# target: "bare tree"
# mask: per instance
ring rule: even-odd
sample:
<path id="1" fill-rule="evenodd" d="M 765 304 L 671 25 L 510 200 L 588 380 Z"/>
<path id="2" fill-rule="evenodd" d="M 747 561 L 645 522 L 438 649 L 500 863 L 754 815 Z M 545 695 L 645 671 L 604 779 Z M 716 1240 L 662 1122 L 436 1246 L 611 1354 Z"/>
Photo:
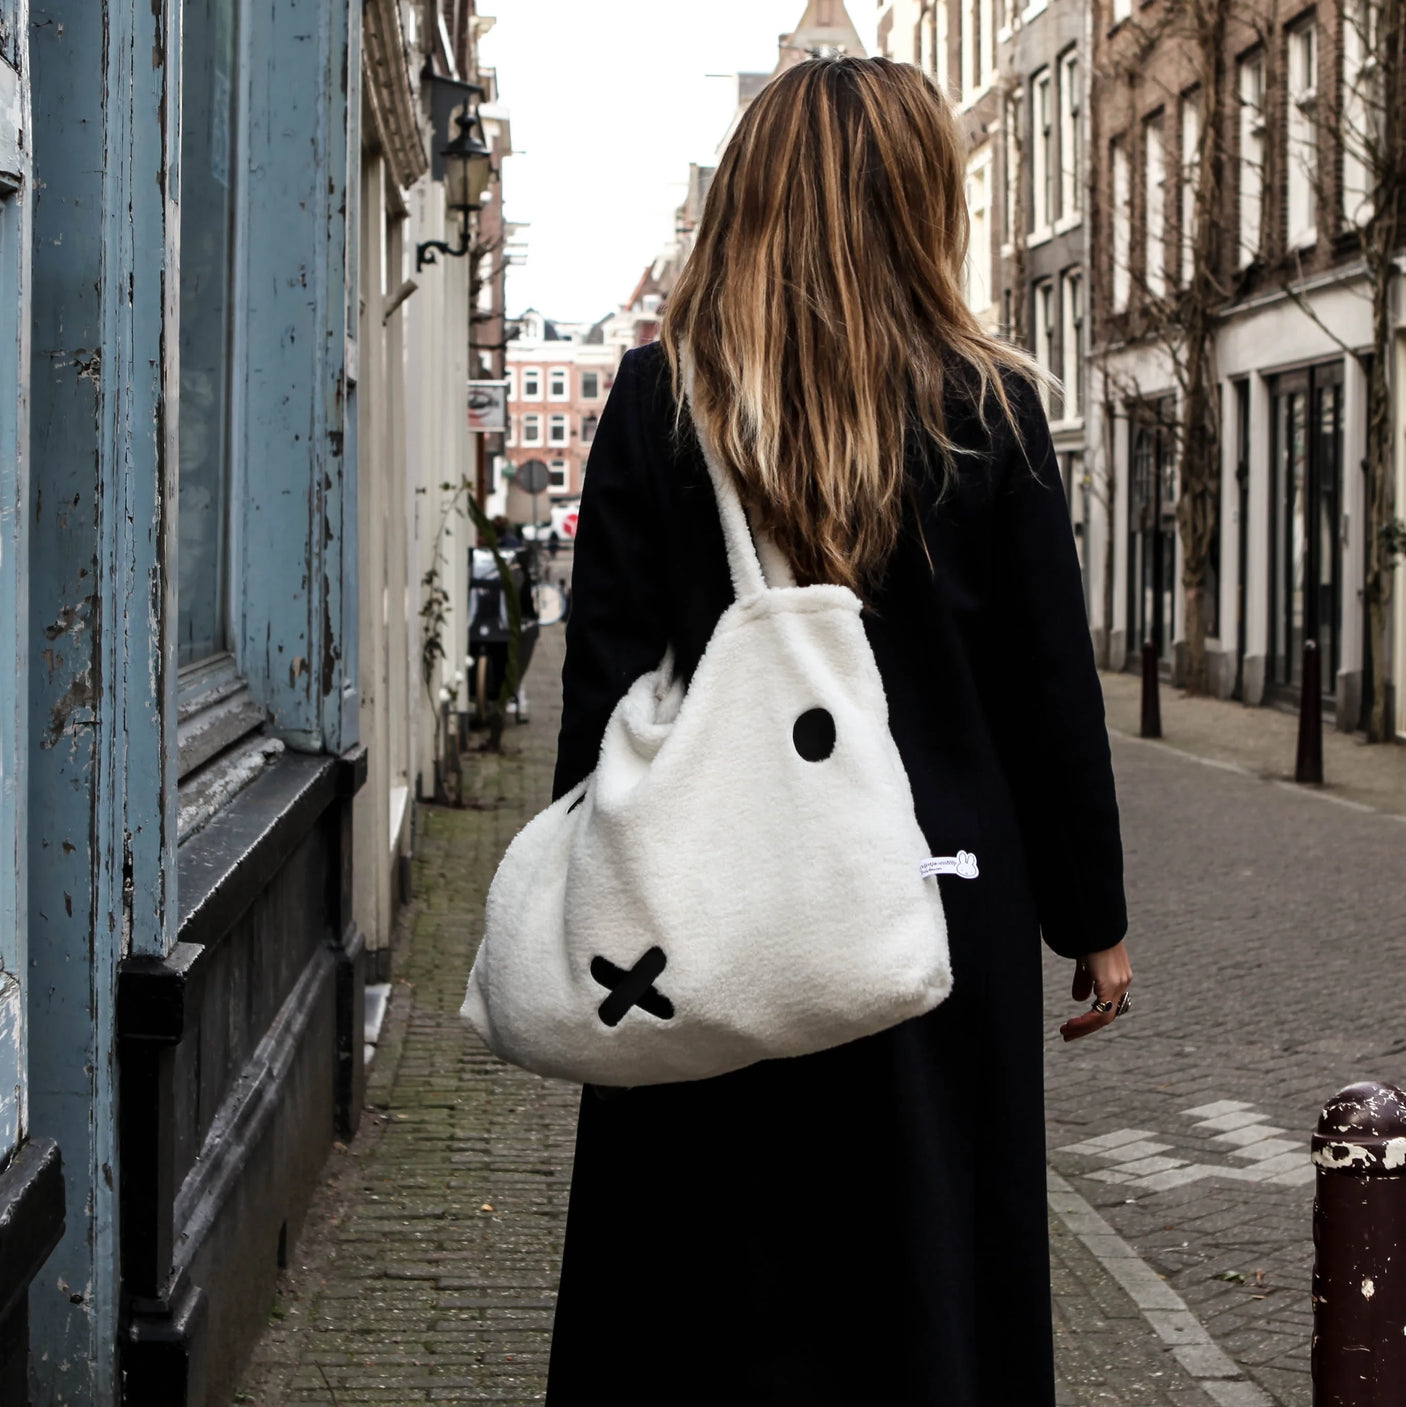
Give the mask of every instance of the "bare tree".
<path id="1" fill-rule="evenodd" d="M 1138 40 L 1107 77 L 1130 86 L 1156 80 L 1152 53 L 1174 49 L 1181 57 L 1176 88 L 1168 92 L 1170 112 L 1178 112 L 1177 103 L 1196 103 L 1196 154 L 1182 153 L 1180 182 L 1166 184 L 1190 194 L 1190 208 L 1169 222 L 1179 233 L 1178 258 L 1167 268 L 1167 239 L 1148 255 L 1159 263 L 1140 268 L 1131 256 L 1123 271 L 1137 297 L 1130 324 L 1133 343 L 1158 350 L 1172 386 L 1144 387 L 1133 374 L 1111 374 L 1104 356 L 1105 385 L 1133 404 L 1147 404 L 1169 389 L 1176 390 L 1177 410 L 1170 424 L 1178 484 L 1176 516 L 1180 536 L 1184 601 L 1185 687 L 1189 693 L 1207 693 L 1210 685 L 1206 646 L 1213 550 L 1218 538 L 1220 491 L 1219 395 L 1215 351 L 1218 315 L 1230 292 L 1221 278 L 1221 237 L 1227 108 L 1227 39 L 1232 21 L 1242 16 L 1236 0 L 1184 0 L 1162 6 L 1151 21 L 1132 28 Z"/>

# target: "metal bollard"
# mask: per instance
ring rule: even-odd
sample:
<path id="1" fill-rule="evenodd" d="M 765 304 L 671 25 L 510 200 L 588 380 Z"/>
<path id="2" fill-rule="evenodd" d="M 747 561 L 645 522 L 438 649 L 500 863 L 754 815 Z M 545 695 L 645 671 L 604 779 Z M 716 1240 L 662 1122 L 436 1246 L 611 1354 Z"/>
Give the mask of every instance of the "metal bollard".
<path id="1" fill-rule="evenodd" d="M 1317 642 L 1310 639 L 1304 643 L 1295 781 L 1299 783 L 1321 784 L 1323 779 L 1322 720 L 1322 699 L 1320 661 Z"/>
<path id="2" fill-rule="evenodd" d="M 1324 1107 L 1311 1145 L 1317 1176 L 1313 1223 L 1315 1250 L 1311 1363 L 1314 1407 L 1399 1407 L 1406 1398 L 1406 1171 L 1406 1093 L 1395 1086 L 1366 1082 L 1345 1087 Z"/>
<path id="3" fill-rule="evenodd" d="M 1160 711 L 1160 682 L 1159 661 L 1154 644 L 1149 640 L 1143 643 L 1142 654 L 1141 738 L 1162 738 L 1162 729 Z"/>

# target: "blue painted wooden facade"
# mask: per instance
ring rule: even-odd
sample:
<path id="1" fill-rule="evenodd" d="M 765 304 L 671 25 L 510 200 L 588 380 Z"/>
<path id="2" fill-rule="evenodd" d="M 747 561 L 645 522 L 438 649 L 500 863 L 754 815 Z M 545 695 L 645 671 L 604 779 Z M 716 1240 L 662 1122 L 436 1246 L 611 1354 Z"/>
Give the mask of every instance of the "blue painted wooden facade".
<path id="1" fill-rule="evenodd" d="M 331 1138 L 349 1135 L 360 1107 L 362 946 L 350 905 L 350 800 L 366 771 L 357 739 L 356 176 L 360 164 L 359 7 L 350 0 L 0 0 L 0 1213 L 18 1197 L 52 1229 L 31 1266 L 0 1264 L 0 1339 L 28 1313 L 28 1398 L 37 1407 L 204 1402 L 210 1383 L 225 1383 L 264 1317 L 280 1247 L 298 1222 Z M 229 248 L 206 261 L 230 276 L 216 293 L 228 325 L 215 378 L 182 374 L 182 309 L 200 251 L 183 240 L 183 194 L 220 187 L 230 199 Z M 221 576 L 209 589 L 217 648 L 191 663 L 181 600 L 198 547 Z M 183 170 L 182 71 L 211 62 L 219 99 L 199 109 L 201 169 Z M 182 504 L 182 479 L 199 449 L 226 472 L 215 493 Z M 14 1368 L 0 1351 L 0 1401 L 20 1403 Z M 186 529 L 199 506 L 212 524 L 199 541 Z"/>

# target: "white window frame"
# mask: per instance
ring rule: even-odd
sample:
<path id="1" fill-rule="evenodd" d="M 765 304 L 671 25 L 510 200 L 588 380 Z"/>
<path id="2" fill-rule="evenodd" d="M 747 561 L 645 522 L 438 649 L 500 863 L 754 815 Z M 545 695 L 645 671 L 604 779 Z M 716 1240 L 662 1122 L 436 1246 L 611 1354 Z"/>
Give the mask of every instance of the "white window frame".
<path id="1" fill-rule="evenodd" d="M 1053 193 L 1054 143 L 1054 80 L 1052 71 L 1048 66 L 1036 72 L 1031 81 L 1032 204 L 1030 242 L 1037 242 L 1050 237 L 1053 223 L 1052 197 Z"/>
<path id="2" fill-rule="evenodd" d="M 1165 295 L 1167 282 L 1166 227 L 1166 147 L 1165 110 L 1159 110 L 1143 120 L 1144 154 L 1144 281 L 1147 291 L 1152 297 L 1161 298 Z"/>
<path id="3" fill-rule="evenodd" d="M 923 5 L 918 24 L 915 60 L 922 71 L 935 76 L 937 72 L 937 32 L 936 17 L 933 4 Z"/>
<path id="4" fill-rule="evenodd" d="M 544 384 L 542 367 L 536 366 L 523 366 L 522 371 L 522 393 L 521 400 L 526 401 L 540 401 L 544 399 Z"/>
<path id="5" fill-rule="evenodd" d="M 1082 207 L 1083 158 L 1081 121 L 1082 105 L 1082 75 L 1077 48 L 1073 48 L 1059 58 L 1059 97 L 1060 131 L 1059 143 L 1061 224 L 1063 228 L 1071 227 L 1079 218 Z"/>
<path id="6" fill-rule="evenodd" d="M 961 23 L 961 68 L 962 104 L 969 107 L 989 88 L 995 67 L 995 46 L 993 0 L 962 0 Z"/>
<path id="7" fill-rule="evenodd" d="M 1318 41 L 1316 25 L 1311 19 L 1288 33 L 1288 95 L 1286 133 L 1286 155 L 1288 242 L 1291 249 L 1311 248 L 1317 241 L 1317 210 L 1318 148 L 1316 128 Z"/>
<path id="8" fill-rule="evenodd" d="M 1261 252 L 1264 230 L 1264 185 L 1266 142 L 1266 126 L 1264 110 L 1265 55 L 1260 51 L 1240 61 L 1237 83 L 1240 115 L 1239 134 L 1238 268 L 1244 268 L 1254 262 Z"/>
<path id="9" fill-rule="evenodd" d="M 1193 90 L 1183 96 L 1181 101 L 1180 142 L 1181 146 L 1180 183 L 1181 190 L 1180 235 L 1181 254 L 1180 263 L 1180 282 L 1183 287 L 1189 287 L 1194 276 L 1197 188 L 1199 181 L 1199 151 L 1201 134 L 1200 90 Z"/>
<path id="10" fill-rule="evenodd" d="M 518 414 L 510 413 L 507 418 L 506 447 L 513 448 L 517 446 L 518 422 Z"/>
<path id="11" fill-rule="evenodd" d="M 1374 215 L 1373 177 L 1364 156 L 1376 143 L 1381 99 L 1380 70 L 1376 54 L 1379 6 L 1383 0 L 1346 0 L 1342 8 L 1343 91 L 1342 96 L 1343 131 L 1342 217 L 1349 226 L 1365 226 Z"/>
<path id="12" fill-rule="evenodd" d="M 518 397 L 517 392 L 517 368 L 509 365 L 505 370 L 505 377 L 507 384 L 507 397 L 510 402 L 516 401 Z"/>
<path id="13" fill-rule="evenodd" d="M 539 446 L 543 444 L 543 416 L 539 413 L 525 413 L 522 418 L 522 445 L 526 447 Z"/>
<path id="14" fill-rule="evenodd" d="M 570 417 L 564 413 L 553 413 L 547 417 L 547 444 L 554 446 L 565 446 L 570 444 Z"/>
<path id="15" fill-rule="evenodd" d="M 1080 384 L 1082 370 L 1082 333 L 1087 324 L 1083 293 L 1083 274 L 1079 267 L 1064 270 L 1061 276 L 1060 306 L 1061 310 L 1061 377 L 1064 387 L 1063 420 L 1077 421 L 1082 415 Z"/>
<path id="16" fill-rule="evenodd" d="M 968 162 L 966 185 L 971 231 L 966 269 L 966 290 L 969 305 L 974 313 L 987 312 L 994 300 L 991 217 L 991 150 L 988 142 Z"/>
<path id="17" fill-rule="evenodd" d="M 1033 350 L 1035 359 L 1040 368 L 1049 375 L 1054 375 L 1053 356 L 1053 344 L 1055 320 L 1055 291 L 1053 279 L 1046 278 L 1035 283 L 1032 288 L 1033 306 Z M 1038 393 L 1048 413 L 1050 387 L 1042 380 Z"/>
<path id="18" fill-rule="evenodd" d="M 951 74 L 950 69 L 950 0 L 938 0 L 935 15 L 936 38 L 935 73 L 937 83 L 944 93 L 950 95 Z"/>
<path id="19" fill-rule="evenodd" d="M 568 402 L 571 398 L 571 376 L 569 367 L 552 367 L 547 370 L 547 399 L 556 402 Z"/>
<path id="20" fill-rule="evenodd" d="M 549 476 L 549 489 L 562 490 L 570 490 L 570 462 L 565 459 L 553 459 L 548 462 Z"/>
<path id="21" fill-rule="evenodd" d="M 1111 233 L 1110 250 L 1112 265 L 1110 272 L 1112 309 L 1116 313 L 1125 312 L 1129 306 L 1131 290 L 1131 170 L 1127 136 L 1123 134 L 1110 141 L 1111 199 Z"/>

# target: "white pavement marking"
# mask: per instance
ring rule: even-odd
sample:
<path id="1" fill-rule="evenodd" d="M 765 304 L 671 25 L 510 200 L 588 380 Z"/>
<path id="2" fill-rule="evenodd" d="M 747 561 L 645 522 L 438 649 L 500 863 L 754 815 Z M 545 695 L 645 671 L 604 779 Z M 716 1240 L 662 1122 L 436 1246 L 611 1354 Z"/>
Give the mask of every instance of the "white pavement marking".
<path id="1" fill-rule="evenodd" d="M 1228 1156 L 1242 1160 L 1248 1166 L 1197 1162 L 1159 1155 L 1176 1151 L 1174 1144 L 1149 1141 L 1162 1136 L 1144 1129 L 1122 1129 L 1059 1148 L 1057 1152 L 1098 1158 L 1112 1165 L 1083 1175 L 1095 1180 L 1157 1193 L 1205 1178 L 1215 1177 L 1244 1182 L 1268 1182 L 1288 1186 L 1304 1186 L 1316 1176 L 1307 1149 L 1302 1142 L 1278 1137 L 1286 1131 L 1266 1123 L 1267 1117 L 1247 1102 L 1222 1100 L 1182 1112 L 1187 1117 L 1200 1120 L 1192 1126 L 1199 1130 L 1220 1129 L 1210 1141 L 1229 1145 Z"/>
<path id="2" fill-rule="evenodd" d="M 1219 1407 L 1274 1407 L 1274 1400 L 1255 1383 L 1245 1378 L 1239 1367 L 1225 1354 L 1179 1296 L 1133 1249 L 1074 1188 L 1052 1168 L 1047 1171 L 1048 1205 L 1072 1235 L 1076 1236 L 1127 1294 L 1159 1337 L 1171 1348 L 1174 1358 Z"/>

